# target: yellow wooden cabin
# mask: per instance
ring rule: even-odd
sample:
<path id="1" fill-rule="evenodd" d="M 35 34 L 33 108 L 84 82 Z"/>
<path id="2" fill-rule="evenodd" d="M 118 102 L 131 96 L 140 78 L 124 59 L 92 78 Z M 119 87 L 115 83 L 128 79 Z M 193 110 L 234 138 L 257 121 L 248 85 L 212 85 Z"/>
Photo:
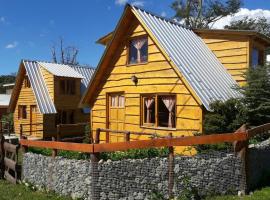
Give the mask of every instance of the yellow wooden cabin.
<path id="1" fill-rule="evenodd" d="M 87 122 L 90 110 L 88 109 L 82 109 L 78 107 L 79 102 L 94 72 L 94 68 L 67 65 L 44 62 L 23 60 L 20 64 L 16 79 L 15 86 L 12 93 L 9 107 L 10 111 L 14 113 L 14 127 L 16 135 L 20 133 L 20 124 L 23 124 L 23 134 L 40 139 L 55 136 L 57 124 L 72 124 L 76 123 Z"/>
<path id="2" fill-rule="evenodd" d="M 240 81 L 232 69 L 237 68 L 238 57 L 233 57 L 238 55 L 237 51 L 239 48 L 241 55 L 246 53 L 246 66 L 240 65 L 239 69 L 247 68 L 250 63 L 250 51 L 247 45 L 244 50 L 238 46 L 234 49 L 233 44 L 224 46 L 223 52 L 215 37 L 211 40 L 205 36 L 206 32 L 199 30 L 192 31 L 183 27 L 177 23 L 155 15 L 133 6 L 127 5 L 121 18 L 116 27 L 115 31 L 99 39 L 98 43 L 104 44 L 106 48 L 87 90 L 81 102 L 81 106 L 90 106 L 92 110 L 91 115 L 91 121 L 93 134 L 97 128 L 105 128 L 115 130 L 122 130 L 151 133 L 167 136 L 170 132 L 175 136 L 185 136 L 192 135 L 196 132 L 203 132 L 202 124 L 205 112 L 210 111 L 210 103 L 216 100 L 224 101 L 230 98 L 239 97 L 239 93 L 232 88 Z M 110 142 L 123 141 L 123 136 L 110 133 Z M 254 40 L 263 41 L 269 45 L 269 40 L 262 36 L 254 33 Z M 132 140 L 143 139 L 138 136 L 132 136 Z M 226 56 L 231 57 L 233 61 L 228 61 Z M 100 141 L 105 140 L 105 135 L 103 134 Z M 214 47 L 215 41 L 220 49 Z M 238 35 L 231 31 L 232 35 Z"/>

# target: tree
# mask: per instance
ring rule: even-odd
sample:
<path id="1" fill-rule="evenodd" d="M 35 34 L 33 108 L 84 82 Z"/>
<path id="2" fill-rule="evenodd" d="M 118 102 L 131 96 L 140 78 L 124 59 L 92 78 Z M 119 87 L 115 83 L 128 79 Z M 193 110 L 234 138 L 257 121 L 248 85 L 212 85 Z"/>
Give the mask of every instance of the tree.
<path id="1" fill-rule="evenodd" d="M 5 84 L 14 83 L 16 78 L 16 74 L 12 73 L 11 75 L 6 75 L 0 76 L 0 94 L 3 93 L 7 92 L 5 91 L 6 89 L 2 86 Z"/>
<path id="2" fill-rule="evenodd" d="M 259 125 L 270 122 L 270 67 L 267 65 L 263 66 L 250 67 L 244 76 L 246 80 L 246 84 L 241 87 L 239 87 L 239 91 L 243 94 L 243 98 L 239 100 L 241 100 L 241 101 L 246 107 L 247 122 L 251 125 Z"/>
<path id="3" fill-rule="evenodd" d="M 266 18 L 265 17 L 251 18 L 247 16 L 242 19 L 237 20 L 230 22 L 230 24 L 225 26 L 224 28 L 226 29 L 241 30 L 254 30 L 259 32 L 268 36 L 270 36 L 270 24 Z"/>
<path id="4" fill-rule="evenodd" d="M 238 11 L 241 5 L 241 0 L 228 0 L 224 1 L 214 0 L 176 0 L 172 3 L 171 7 L 175 12 L 176 13 L 174 17 L 174 18 L 182 22 L 186 27 L 191 28 L 211 28 L 215 22 L 224 17 L 228 15 L 232 15 Z"/>
<path id="5" fill-rule="evenodd" d="M 64 46 L 64 43 L 62 38 L 60 38 L 59 42 L 60 46 L 58 50 L 59 51 L 57 54 L 57 49 L 56 45 L 54 45 L 51 47 L 52 61 L 52 62 L 56 63 L 60 62 L 59 63 L 65 64 L 76 65 L 78 64 L 77 58 L 77 54 L 78 56 L 79 50 L 74 46 Z"/>

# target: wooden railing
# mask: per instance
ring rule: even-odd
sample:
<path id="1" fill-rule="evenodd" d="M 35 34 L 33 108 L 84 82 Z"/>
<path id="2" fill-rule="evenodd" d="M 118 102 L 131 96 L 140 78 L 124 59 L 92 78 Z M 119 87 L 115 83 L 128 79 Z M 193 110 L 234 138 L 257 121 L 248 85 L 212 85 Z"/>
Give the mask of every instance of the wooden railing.
<path id="1" fill-rule="evenodd" d="M 57 127 L 57 131 L 56 138 L 53 138 L 53 140 L 65 142 L 82 142 L 86 137 L 86 133 L 85 135 L 86 129 L 85 131 L 86 127 L 89 123 L 79 123 L 75 124 L 58 124 Z M 90 133 L 89 132 L 88 137 L 90 137 Z"/>
<path id="2" fill-rule="evenodd" d="M 11 133 L 14 131 L 13 126 L 13 124 L 11 122 L 7 121 L 0 121 L 0 133 L 10 134 Z"/>
<path id="3" fill-rule="evenodd" d="M 20 138 L 27 137 L 27 136 L 31 136 L 35 133 L 39 132 L 43 132 L 44 131 L 43 128 L 43 123 L 35 123 L 31 124 L 20 124 Z M 35 129 L 34 130 L 31 128 L 35 127 Z"/>

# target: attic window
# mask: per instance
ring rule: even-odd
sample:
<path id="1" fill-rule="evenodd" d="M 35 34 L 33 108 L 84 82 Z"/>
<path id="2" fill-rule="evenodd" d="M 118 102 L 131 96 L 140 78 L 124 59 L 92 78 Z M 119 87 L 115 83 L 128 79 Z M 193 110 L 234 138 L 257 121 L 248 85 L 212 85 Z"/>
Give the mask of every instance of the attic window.
<path id="1" fill-rule="evenodd" d="M 130 41 L 129 48 L 129 62 L 127 63 L 131 64 L 144 63 L 148 61 L 148 41 L 146 36 L 138 38 L 137 38 Z"/>
<path id="2" fill-rule="evenodd" d="M 75 80 L 60 80 L 60 94 L 67 95 L 74 95 L 75 93 L 75 82 L 76 84 Z"/>
<path id="3" fill-rule="evenodd" d="M 25 76 L 24 83 L 24 88 L 30 88 L 31 86 L 28 76 Z"/>

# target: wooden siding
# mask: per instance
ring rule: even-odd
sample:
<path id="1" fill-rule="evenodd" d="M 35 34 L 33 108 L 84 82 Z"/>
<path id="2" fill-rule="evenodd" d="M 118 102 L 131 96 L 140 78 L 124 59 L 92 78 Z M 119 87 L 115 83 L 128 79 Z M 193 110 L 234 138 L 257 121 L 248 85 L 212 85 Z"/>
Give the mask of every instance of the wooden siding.
<path id="1" fill-rule="evenodd" d="M 52 74 L 44 68 L 42 67 L 41 66 L 41 71 L 45 82 L 50 96 L 53 102 L 54 100 L 54 85 L 55 87 L 54 83 L 55 85 L 54 80 L 54 75 Z"/>
<path id="2" fill-rule="evenodd" d="M 33 105 L 37 106 L 36 100 L 33 92 L 32 88 L 25 88 L 23 85 L 22 87 L 19 94 L 19 95 L 14 114 L 14 129 L 16 134 L 18 135 L 20 132 L 20 124 L 30 124 L 30 106 Z M 24 105 L 27 106 L 27 118 L 25 119 L 18 119 L 18 108 L 20 105 Z M 37 109 L 36 122 L 39 123 L 43 123 L 43 115 Z M 37 132 L 37 133 L 32 136 L 36 137 L 43 137 L 42 132 Z M 25 131 L 29 131 L 30 130 L 30 126 L 25 126 Z M 27 136 L 27 133 L 26 134 Z"/>
<path id="3" fill-rule="evenodd" d="M 243 74 L 248 68 L 250 60 L 249 57 L 249 37 L 237 36 L 217 35 L 213 35 L 205 33 L 203 34 L 199 34 L 207 45 L 214 53 L 221 62 L 236 81 L 241 84 L 243 82 L 245 82 L 243 75 Z"/>
<path id="4" fill-rule="evenodd" d="M 93 130 L 95 134 L 96 128 L 107 128 L 107 117 L 106 98 L 107 94 L 114 92 L 123 92 L 125 96 L 125 121 L 124 128 L 125 130 L 155 133 L 163 135 L 168 135 L 171 131 L 174 136 L 191 135 L 195 132 L 202 131 L 202 109 L 186 86 L 165 57 L 161 51 L 151 38 L 148 35 L 148 62 L 144 64 L 131 65 L 127 65 L 127 45 L 120 47 L 121 55 L 117 58 L 112 70 L 97 97 L 92 109 L 91 120 Z M 141 127 L 141 107 L 140 98 L 142 94 L 146 94 L 148 93 L 165 93 L 167 94 L 172 93 L 176 95 L 176 128 L 172 129 L 148 127 Z M 146 35 L 146 32 L 141 25 L 137 24 L 132 32 L 131 37 L 143 35 Z M 138 83 L 136 87 L 131 79 L 132 74 L 138 76 Z M 101 140 L 105 140 L 105 134 L 101 135 Z M 137 136 L 130 139 L 142 139 L 142 137 L 137 137 Z"/>

